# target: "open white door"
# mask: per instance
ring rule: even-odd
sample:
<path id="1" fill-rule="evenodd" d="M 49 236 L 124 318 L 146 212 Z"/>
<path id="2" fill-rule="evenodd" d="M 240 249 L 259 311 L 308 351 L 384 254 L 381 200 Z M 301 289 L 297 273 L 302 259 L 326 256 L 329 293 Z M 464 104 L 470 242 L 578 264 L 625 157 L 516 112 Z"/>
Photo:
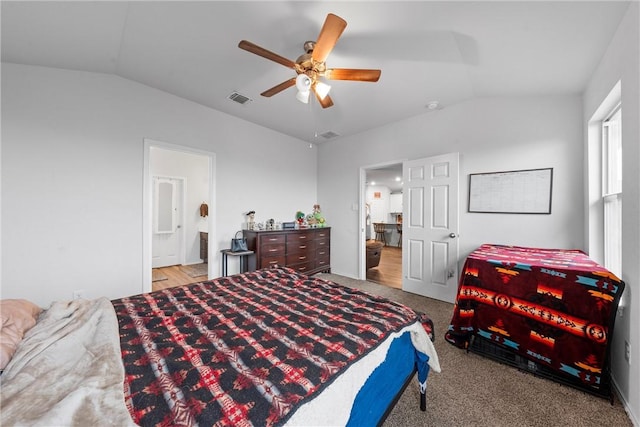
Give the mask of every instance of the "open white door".
<path id="1" fill-rule="evenodd" d="M 403 202 L 403 290 L 440 300 L 453 303 L 457 292 L 458 224 L 458 184 L 459 156 L 457 152 L 444 155 L 405 162 L 403 168 L 404 193 Z"/>
<path id="2" fill-rule="evenodd" d="M 181 209 L 182 203 L 182 199 L 183 183 L 181 179 L 160 177 L 156 176 L 153 179 L 153 227 L 152 250 L 152 267 L 155 268 L 168 266 L 182 264 L 182 213 Z"/>

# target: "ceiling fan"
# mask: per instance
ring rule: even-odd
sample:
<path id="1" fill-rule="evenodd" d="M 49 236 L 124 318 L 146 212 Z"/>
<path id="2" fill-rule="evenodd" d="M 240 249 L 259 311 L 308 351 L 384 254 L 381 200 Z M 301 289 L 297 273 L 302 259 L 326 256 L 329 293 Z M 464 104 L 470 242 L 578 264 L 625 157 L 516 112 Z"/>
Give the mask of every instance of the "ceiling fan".
<path id="1" fill-rule="evenodd" d="M 336 15 L 329 13 L 326 19 L 316 41 L 308 41 L 304 43 L 304 49 L 306 53 L 297 58 L 295 62 L 245 40 L 241 41 L 237 47 L 296 70 L 297 76 L 281 83 L 261 93 L 262 96 L 270 97 L 286 89 L 295 85 L 298 90 L 297 99 L 304 103 L 308 102 L 310 92 L 313 92 L 323 108 L 331 107 L 334 103 L 328 94 L 330 86 L 322 81 L 320 77 L 330 80 L 343 80 L 373 82 L 377 82 L 382 70 L 363 69 L 327 68 L 325 61 L 331 51 L 347 25 L 346 21 Z"/>

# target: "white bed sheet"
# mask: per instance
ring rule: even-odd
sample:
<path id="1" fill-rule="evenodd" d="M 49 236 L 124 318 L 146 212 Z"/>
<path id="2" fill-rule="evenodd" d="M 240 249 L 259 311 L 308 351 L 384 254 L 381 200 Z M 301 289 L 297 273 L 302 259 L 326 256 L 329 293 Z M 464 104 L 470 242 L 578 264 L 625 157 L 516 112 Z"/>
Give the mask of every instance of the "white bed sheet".
<path id="1" fill-rule="evenodd" d="M 312 425 L 317 426 L 344 426 L 348 422 L 354 402 L 358 393 L 374 370 L 384 362 L 392 342 L 406 332 L 410 332 L 413 345 L 419 351 L 429 356 L 429 365 L 431 370 L 437 372 L 441 371 L 438 357 L 433 344 L 422 326 L 418 323 L 414 323 L 397 332 L 393 333 L 374 350 L 348 368 L 345 372 L 336 379 L 316 397 L 296 410 L 286 423 L 287 426 L 297 426 L 304 427 Z"/>
<path id="2" fill-rule="evenodd" d="M 36 325 L 28 331 L 1 377 L 0 402 L 0 426 L 130 426 L 134 424 L 124 403 L 124 368 L 122 364 L 117 316 L 108 298 L 101 298 L 96 300 L 76 300 L 65 302 L 55 302 L 41 314 Z"/>

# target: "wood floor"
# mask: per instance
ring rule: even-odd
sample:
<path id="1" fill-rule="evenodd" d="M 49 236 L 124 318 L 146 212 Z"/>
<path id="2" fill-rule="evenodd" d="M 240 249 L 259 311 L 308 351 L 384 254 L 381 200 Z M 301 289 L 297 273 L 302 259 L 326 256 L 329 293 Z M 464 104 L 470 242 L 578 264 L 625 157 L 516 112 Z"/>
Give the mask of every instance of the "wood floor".
<path id="1" fill-rule="evenodd" d="M 385 246 L 382 251 L 381 258 L 379 266 L 368 270 L 366 276 L 367 280 L 398 289 L 402 289 L 402 249 L 394 246 Z M 161 268 L 153 269 L 167 277 L 167 280 L 155 281 L 152 284 L 152 290 L 154 291 L 168 288 L 192 283 L 198 281 L 206 280 L 207 276 L 192 277 L 182 271 L 179 266 L 170 266 Z"/>
<path id="2" fill-rule="evenodd" d="M 188 284 L 199 281 L 206 280 L 207 276 L 192 277 L 181 270 L 179 266 L 174 266 L 165 267 L 153 269 L 167 277 L 167 280 L 156 281 L 152 282 L 152 291 Z"/>
<path id="3" fill-rule="evenodd" d="M 402 289 L 402 249 L 394 246 L 385 246 L 382 251 L 379 266 L 368 270 L 366 276 L 367 280 L 391 287 L 398 289 Z"/>

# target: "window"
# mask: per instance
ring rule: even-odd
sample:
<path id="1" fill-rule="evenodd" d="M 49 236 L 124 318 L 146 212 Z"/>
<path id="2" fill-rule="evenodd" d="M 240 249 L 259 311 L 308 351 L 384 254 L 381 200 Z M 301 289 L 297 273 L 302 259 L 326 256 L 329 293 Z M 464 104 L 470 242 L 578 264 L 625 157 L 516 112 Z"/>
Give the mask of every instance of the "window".
<path id="1" fill-rule="evenodd" d="M 622 230 L 622 149 L 621 126 L 621 106 L 617 105 L 602 122 L 602 198 L 604 210 L 604 228 L 604 266 L 621 278 Z"/>

